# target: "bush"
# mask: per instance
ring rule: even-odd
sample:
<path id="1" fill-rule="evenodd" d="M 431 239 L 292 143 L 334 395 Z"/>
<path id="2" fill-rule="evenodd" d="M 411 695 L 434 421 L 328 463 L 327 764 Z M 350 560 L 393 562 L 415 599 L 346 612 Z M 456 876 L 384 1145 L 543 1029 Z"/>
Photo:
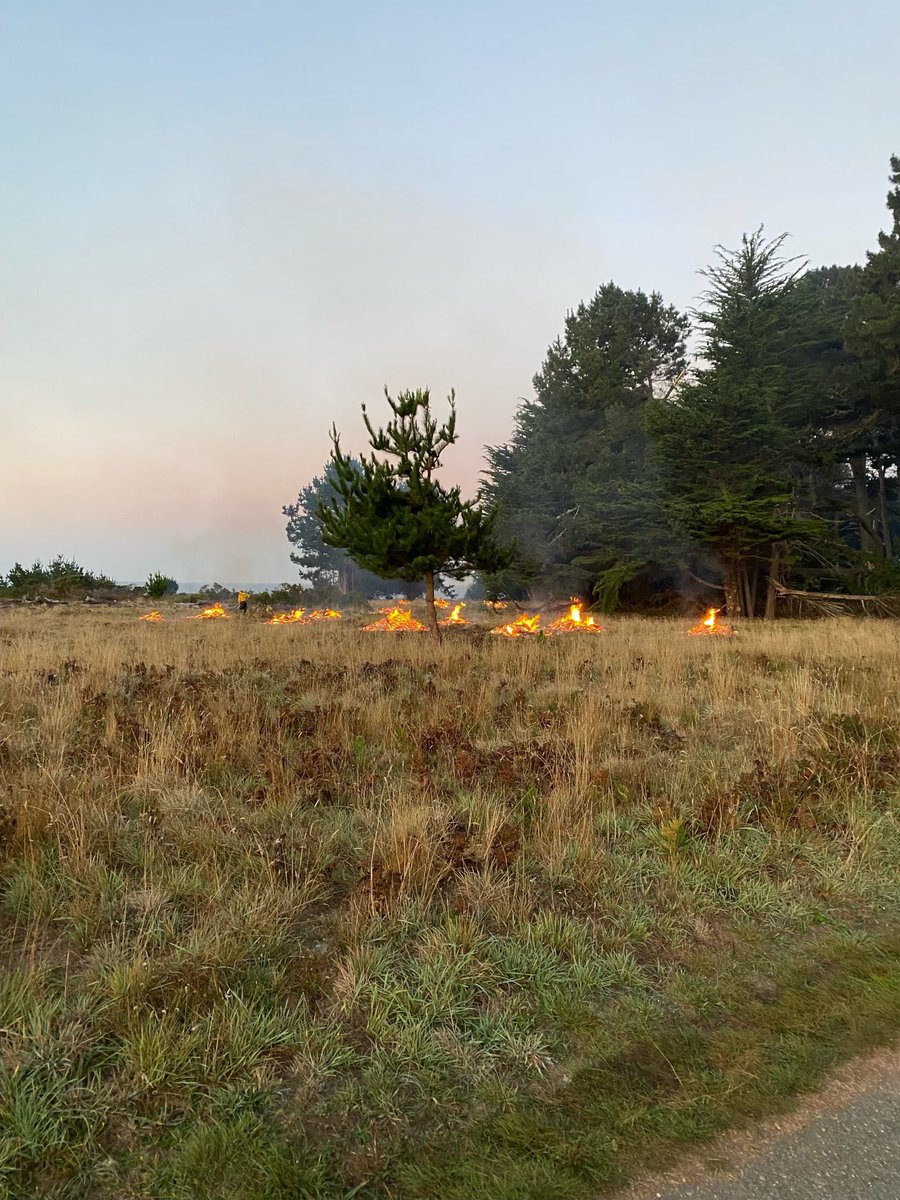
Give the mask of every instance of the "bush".
<path id="1" fill-rule="evenodd" d="M 165 596 L 175 594 L 178 589 L 177 581 L 159 572 L 154 572 L 149 576 L 145 585 L 145 592 L 148 597 L 154 599 L 160 599 Z"/>
<path id="2" fill-rule="evenodd" d="M 10 596 L 25 596 L 32 592 L 41 592 L 61 596 L 77 592 L 91 592 L 112 589 L 120 592 L 124 590 L 111 579 L 103 574 L 95 574 L 82 567 L 73 560 L 58 555 L 46 566 L 38 559 L 28 569 L 17 561 L 6 576 L 0 576 L 0 591 Z"/>

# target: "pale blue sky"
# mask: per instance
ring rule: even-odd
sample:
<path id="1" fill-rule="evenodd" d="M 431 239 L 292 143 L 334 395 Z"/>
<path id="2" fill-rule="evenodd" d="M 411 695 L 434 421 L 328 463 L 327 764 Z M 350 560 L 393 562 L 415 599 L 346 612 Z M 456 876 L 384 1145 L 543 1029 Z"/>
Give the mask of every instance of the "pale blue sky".
<path id="1" fill-rule="evenodd" d="M 764 222 L 817 264 L 859 261 L 885 222 L 888 157 L 900 149 L 900 6 L 881 0 L 841 3 L 579 3 L 337 4 L 0 0 L 0 565 L 61 551 L 124 579 L 161 569 L 189 579 L 278 579 L 291 577 L 280 507 L 324 464 L 332 419 L 349 449 L 361 446 L 360 402 L 377 411 L 381 386 L 457 388 L 462 437 L 447 457 L 447 476 L 475 488 L 483 444 L 507 438 L 512 413 L 569 309 L 608 279 L 689 305 L 712 247 Z"/>

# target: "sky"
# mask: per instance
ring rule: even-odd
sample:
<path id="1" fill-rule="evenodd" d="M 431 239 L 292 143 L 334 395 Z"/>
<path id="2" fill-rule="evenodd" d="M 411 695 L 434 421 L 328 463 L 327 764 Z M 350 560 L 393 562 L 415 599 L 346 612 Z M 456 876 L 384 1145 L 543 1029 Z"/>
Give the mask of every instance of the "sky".
<path id="1" fill-rule="evenodd" d="M 281 509 L 325 465 L 333 422 L 347 450 L 365 449 L 359 405 L 383 412 L 382 391 L 429 386 L 438 401 L 456 388 L 460 439 L 445 455 L 444 479 L 475 493 L 486 445 L 507 440 L 514 412 L 569 311 L 606 281 L 660 293 L 681 308 L 695 303 L 713 248 L 763 224 L 816 265 L 861 261 L 884 226 L 889 155 L 900 152 L 900 6 L 893 0 L 706 1 L 458 0 L 455 4 L 205 0 L 0 0 L 0 569 L 61 553 L 125 582 L 157 570 L 191 581 L 280 582 L 294 577 Z"/>

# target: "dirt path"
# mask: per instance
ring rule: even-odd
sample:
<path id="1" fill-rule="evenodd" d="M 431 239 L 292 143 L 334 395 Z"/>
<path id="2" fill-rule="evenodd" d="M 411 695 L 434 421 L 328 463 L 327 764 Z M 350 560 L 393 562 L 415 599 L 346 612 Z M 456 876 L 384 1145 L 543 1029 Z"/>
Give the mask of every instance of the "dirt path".
<path id="1" fill-rule="evenodd" d="M 900 1195 L 900 1049 L 894 1047 L 847 1063 L 818 1094 L 805 1098 L 792 1113 L 722 1136 L 682 1161 L 664 1176 L 643 1180 L 616 1196 L 616 1200 L 867 1200 L 897 1200 Z"/>

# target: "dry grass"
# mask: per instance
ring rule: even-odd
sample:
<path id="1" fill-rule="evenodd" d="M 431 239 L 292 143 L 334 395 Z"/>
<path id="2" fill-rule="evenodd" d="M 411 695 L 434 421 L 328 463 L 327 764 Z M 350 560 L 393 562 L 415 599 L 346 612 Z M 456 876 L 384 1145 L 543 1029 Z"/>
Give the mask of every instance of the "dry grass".
<path id="1" fill-rule="evenodd" d="M 0 1195 L 175 1197 L 588 1197 L 654 1147 L 707 1133 L 735 1115 L 776 1105 L 840 1052 L 895 1027 L 900 1014 L 897 972 L 900 627 L 894 623 L 841 621 L 742 628 L 734 640 L 687 638 L 684 624 L 610 618 L 606 635 L 510 642 L 457 630 L 438 648 L 425 636 L 364 634 L 356 627 L 269 627 L 254 621 L 140 623 L 134 612 L 6 611 L 0 614 L 0 954 Z"/>

